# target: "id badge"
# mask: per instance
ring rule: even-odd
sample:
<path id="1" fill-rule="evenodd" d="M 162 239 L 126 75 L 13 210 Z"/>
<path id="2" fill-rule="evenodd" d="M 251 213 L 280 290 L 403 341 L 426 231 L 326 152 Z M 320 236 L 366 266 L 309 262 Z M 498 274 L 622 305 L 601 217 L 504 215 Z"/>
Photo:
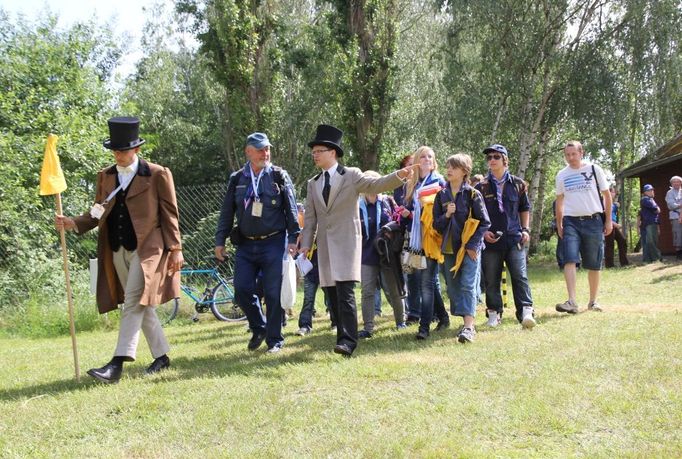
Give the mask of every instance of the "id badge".
<path id="1" fill-rule="evenodd" d="M 96 219 L 98 220 L 102 217 L 105 210 L 105 209 L 101 204 L 97 203 L 95 203 L 92 207 L 90 211 L 90 213 L 91 217 Z"/>
<path id="2" fill-rule="evenodd" d="M 254 201 L 252 204 L 252 216 L 256 217 L 260 217 L 262 216 L 263 206 L 262 202 L 258 201 Z"/>

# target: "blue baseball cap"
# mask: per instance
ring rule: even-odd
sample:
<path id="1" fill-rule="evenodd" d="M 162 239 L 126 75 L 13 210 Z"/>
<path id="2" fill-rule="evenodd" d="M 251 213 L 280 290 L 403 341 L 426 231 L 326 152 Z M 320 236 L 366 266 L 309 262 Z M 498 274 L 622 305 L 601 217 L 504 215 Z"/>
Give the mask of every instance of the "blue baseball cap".
<path id="1" fill-rule="evenodd" d="M 645 184 L 643 187 L 643 191 L 645 192 L 654 190 L 654 187 L 650 184 Z"/>
<path id="2" fill-rule="evenodd" d="M 252 146 L 257 149 L 261 149 L 267 146 L 272 146 L 266 134 L 258 132 L 254 132 L 247 137 L 246 146 Z"/>
<path id="3" fill-rule="evenodd" d="M 491 151 L 497 152 L 503 154 L 504 156 L 508 156 L 507 148 L 500 144 L 494 144 L 490 146 L 483 150 L 483 153 L 486 154 Z"/>

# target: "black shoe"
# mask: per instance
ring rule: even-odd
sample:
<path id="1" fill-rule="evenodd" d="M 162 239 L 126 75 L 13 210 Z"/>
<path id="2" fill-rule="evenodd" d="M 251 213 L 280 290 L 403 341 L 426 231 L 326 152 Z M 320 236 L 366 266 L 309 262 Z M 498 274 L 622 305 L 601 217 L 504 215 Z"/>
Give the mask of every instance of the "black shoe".
<path id="1" fill-rule="evenodd" d="M 151 365 L 145 370 L 145 374 L 150 375 L 161 371 L 170 367 L 170 360 L 167 355 L 163 355 L 153 361 Z"/>
<path id="2" fill-rule="evenodd" d="M 100 381 L 107 384 L 113 384 L 118 383 L 121 377 L 122 371 L 122 366 L 113 364 L 111 362 L 100 368 L 91 369 L 87 371 L 87 374 Z"/>
<path id="3" fill-rule="evenodd" d="M 264 330 L 260 332 L 255 332 L 250 340 L 248 344 L 248 350 L 252 351 L 258 349 L 266 338 L 266 334 Z"/>
<path id="4" fill-rule="evenodd" d="M 373 336 L 372 332 L 367 331 L 365 330 L 361 330 L 358 334 L 358 338 L 363 339 L 367 339 L 372 337 Z"/>
<path id="5" fill-rule="evenodd" d="M 419 323 L 420 319 L 419 317 L 411 316 L 408 315 L 408 316 L 405 321 L 406 325 L 411 325 Z"/>
<path id="6" fill-rule="evenodd" d="M 415 337 L 418 340 L 424 340 L 428 338 L 429 336 L 429 331 L 425 330 L 419 330 Z"/>
<path id="7" fill-rule="evenodd" d="M 445 321 L 441 320 L 441 322 L 440 320 L 435 328 L 435 331 L 440 331 L 446 329 L 450 327 L 450 321 Z"/>
<path id="8" fill-rule="evenodd" d="M 352 356 L 353 350 L 351 347 L 345 344 L 337 344 L 334 348 L 334 353 L 340 354 L 344 356 L 348 357 Z"/>

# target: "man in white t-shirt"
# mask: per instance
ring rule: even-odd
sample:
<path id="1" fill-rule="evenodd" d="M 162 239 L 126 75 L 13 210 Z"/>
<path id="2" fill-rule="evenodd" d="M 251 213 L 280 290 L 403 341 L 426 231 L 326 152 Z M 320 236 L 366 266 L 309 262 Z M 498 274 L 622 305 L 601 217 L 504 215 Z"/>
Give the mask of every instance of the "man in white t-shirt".
<path id="1" fill-rule="evenodd" d="M 588 279 L 590 292 L 588 310 L 601 311 L 600 306 L 596 303 L 604 251 L 604 236 L 610 234 L 612 227 L 611 212 L 604 212 L 604 209 L 611 209 L 612 201 L 608 183 L 601 167 L 583 160 L 584 151 L 581 143 L 577 141 L 569 141 L 564 148 L 564 156 L 568 165 L 556 175 L 556 209 L 557 231 L 564 245 L 564 274 L 569 298 L 565 302 L 556 305 L 556 311 L 574 314 L 578 312 L 578 306 L 576 302 L 576 264 L 581 263 L 584 268 L 588 270 Z"/>

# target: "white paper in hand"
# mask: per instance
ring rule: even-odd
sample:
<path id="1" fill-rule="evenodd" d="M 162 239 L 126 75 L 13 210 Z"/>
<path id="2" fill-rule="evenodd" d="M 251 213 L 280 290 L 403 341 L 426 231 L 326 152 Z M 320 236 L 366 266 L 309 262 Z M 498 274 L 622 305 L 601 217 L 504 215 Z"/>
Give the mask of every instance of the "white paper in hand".
<path id="1" fill-rule="evenodd" d="M 313 265 L 309 259 L 305 255 L 301 254 L 295 260 L 299 273 L 300 277 L 304 277 L 313 267 Z"/>

